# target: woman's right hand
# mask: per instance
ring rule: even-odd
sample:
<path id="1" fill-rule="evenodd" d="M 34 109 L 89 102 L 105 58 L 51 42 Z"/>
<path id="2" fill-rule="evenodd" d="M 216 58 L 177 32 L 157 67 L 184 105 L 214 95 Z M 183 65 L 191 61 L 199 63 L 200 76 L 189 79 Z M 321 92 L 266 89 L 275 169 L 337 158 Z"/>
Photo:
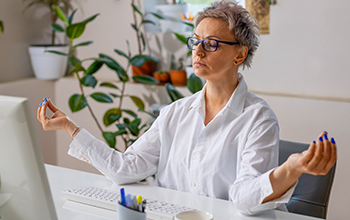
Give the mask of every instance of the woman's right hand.
<path id="1" fill-rule="evenodd" d="M 37 119 L 41 122 L 42 126 L 45 131 L 50 130 L 66 130 L 66 128 L 69 122 L 69 117 L 68 119 L 67 115 L 57 108 L 55 106 L 51 101 L 49 98 L 45 98 L 41 104 L 40 104 L 38 109 L 37 112 Z M 47 106 L 53 113 L 52 118 L 48 118 L 46 115 Z"/>
<path id="2" fill-rule="evenodd" d="M 60 110 L 53 104 L 49 98 L 45 98 L 41 104 L 40 104 L 38 109 L 37 112 L 37 119 L 41 122 L 42 126 L 45 131 L 50 130 L 64 130 L 74 139 L 75 137 L 80 131 L 79 127 L 71 120 L 69 118 L 65 113 Z M 53 113 L 53 114 L 51 118 L 47 118 L 46 114 L 47 106 Z M 74 133 L 74 136 L 71 135 Z"/>

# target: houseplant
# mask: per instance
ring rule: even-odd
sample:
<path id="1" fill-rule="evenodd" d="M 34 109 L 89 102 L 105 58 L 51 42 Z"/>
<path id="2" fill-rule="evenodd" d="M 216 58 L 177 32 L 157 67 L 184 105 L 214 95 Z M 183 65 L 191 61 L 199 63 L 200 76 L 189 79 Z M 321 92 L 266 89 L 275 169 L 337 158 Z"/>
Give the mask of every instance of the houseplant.
<path id="1" fill-rule="evenodd" d="M 48 80 L 52 79 L 56 79 L 64 75 L 67 69 L 68 59 L 64 56 L 58 56 L 54 54 L 44 53 L 44 51 L 49 50 L 54 50 L 63 53 L 68 53 L 70 47 L 66 44 L 56 44 L 56 31 L 57 30 L 53 29 L 51 35 L 51 44 L 44 44 L 30 45 L 28 50 L 30 55 L 32 65 L 35 76 L 39 79 Z M 54 5 L 56 5 L 63 11 L 67 14 L 72 8 L 72 0 L 23 0 L 23 2 L 28 2 L 24 10 L 39 5 L 45 6 L 50 14 L 50 23 L 55 23 L 58 17 Z"/>
<path id="2" fill-rule="evenodd" d="M 176 86 L 185 86 L 187 83 L 187 77 L 186 72 L 183 64 L 184 60 L 185 59 L 181 58 L 177 61 L 178 67 L 175 63 L 175 57 L 172 53 L 171 58 L 171 64 L 169 72 L 170 76 L 171 83 Z"/>
<path id="3" fill-rule="evenodd" d="M 147 15 L 150 14 L 158 18 L 159 19 L 164 19 L 164 17 L 158 14 L 153 12 L 149 12 L 143 13 L 142 12 L 139 7 L 135 5 L 135 0 L 132 0 L 131 6 L 132 6 L 134 22 L 131 26 L 135 30 L 137 39 L 138 51 L 138 56 L 139 54 L 137 66 L 133 62 L 132 65 L 133 74 L 134 76 L 139 75 L 147 75 L 152 76 L 152 75 L 156 68 L 156 64 L 159 60 L 154 57 L 150 56 L 142 56 L 146 48 L 146 42 L 145 37 L 142 31 L 142 29 L 143 25 L 148 23 L 151 24 L 156 25 L 154 22 L 146 18 Z M 137 17 L 139 16 L 139 22 L 137 18 Z"/>
<path id="4" fill-rule="evenodd" d="M 64 32 L 69 39 L 70 43 L 70 54 L 52 51 L 47 52 L 58 54 L 69 58 L 69 62 L 72 67 L 70 74 L 75 74 L 78 80 L 81 93 L 72 95 L 69 99 L 69 106 L 73 113 L 81 110 L 87 107 L 107 143 L 110 147 L 115 148 L 117 141 L 116 137 L 120 136 L 124 142 L 126 148 L 132 144 L 138 137 L 142 129 L 146 129 L 147 125 L 141 123 L 141 120 L 135 112 L 131 110 L 123 108 L 122 103 L 125 98 L 130 98 L 135 104 L 140 111 L 151 114 L 145 111 L 145 106 L 142 100 L 138 97 L 125 94 L 125 89 L 126 83 L 130 80 L 127 74 L 128 70 L 132 63 L 140 62 L 140 59 L 147 59 L 147 57 L 137 55 L 132 58 L 129 50 L 127 54 L 119 50 L 115 50 L 115 52 L 128 60 L 127 68 L 123 68 L 118 62 L 109 56 L 104 54 L 99 54 L 99 58 L 90 58 L 82 60 L 75 56 L 75 49 L 82 46 L 89 46 L 93 41 L 82 42 L 75 45 L 75 40 L 79 38 L 83 33 L 87 24 L 95 19 L 99 15 L 96 14 L 81 22 L 73 23 L 73 20 L 76 9 L 68 18 L 60 8 L 55 7 L 56 12 L 65 25 L 65 28 L 58 24 L 53 24 L 52 27 L 59 32 Z M 93 111 L 87 98 L 91 98 L 97 102 L 106 103 L 114 103 L 114 100 L 120 101 L 114 107 L 107 110 L 103 117 L 103 122 L 106 127 L 116 123 L 117 131 L 104 131 Z M 122 83 L 122 89 L 110 82 L 99 82 L 94 76 L 103 65 L 105 65 L 112 70 L 115 71 L 118 78 Z M 95 88 L 99 83 L 99 87 L 109 88 L 112 92 L 108 94 L 101 92 L 95 92 L 89 95 L 84 92 L 84 87 L 88 87 Z M 146 84 L 156 84 L 159 82 L 152 77 L 146 76 L 136 76 L 132 78 L 138 82 Z M 93 62 L 88 68 L 84 68 L 83 63 L 92 60 Z M 133 118 L 127 117 L 124 116 L 130 116 Z"/>

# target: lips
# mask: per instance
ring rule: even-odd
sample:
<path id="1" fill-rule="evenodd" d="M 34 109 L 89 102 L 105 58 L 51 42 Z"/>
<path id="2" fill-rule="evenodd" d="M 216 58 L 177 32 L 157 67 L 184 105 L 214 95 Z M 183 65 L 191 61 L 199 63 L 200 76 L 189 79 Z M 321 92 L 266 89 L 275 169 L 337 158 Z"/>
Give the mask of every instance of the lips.
<path id="1" fill-rule="evenodd" d="M 206 66 L 206 64 L 202 62 L 198 61 L 195 61 L 194 64 L 195 68 L 196 67 Z"/>

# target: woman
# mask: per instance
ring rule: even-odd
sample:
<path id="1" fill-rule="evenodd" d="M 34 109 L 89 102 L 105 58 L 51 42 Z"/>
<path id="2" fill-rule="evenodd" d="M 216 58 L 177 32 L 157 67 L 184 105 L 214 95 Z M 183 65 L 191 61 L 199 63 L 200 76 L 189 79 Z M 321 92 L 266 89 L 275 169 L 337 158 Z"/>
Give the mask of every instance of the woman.
<path id="1" fill-rule="evenodd" d="M 208 80 L 202 91 L 178 101 L 164 108 L 150 129 L 144 134 L 123 154 L 112 149 L 70 120 L 65 114 L 55 107 L 49 99 L 44 100 L 38 111 L 38 119 L 46 130 L 62 129 L 68 132 L 73 138 L 68 154 L 91 164 L 115 183 L 121 184 L 135 182 L 157 173 L 158 184 L 163 187 L 224 199 L 231 200 L 242 213 L 253 214 L 268 209 L 286 209 L 283 203 L 287 203 L 294 190 L 297 180 L 302 173 L 319 174 L 326 174 L 336 161 L 336 148 L 334 139 L 329 140 L 325 131 L 316 141 L 311 143 L 309 149 L 301 154 L 294 154 L 283 164 L 276 168 L 278 161 L 279 128 L 276 116 L 266 102 L 249 92 L 243 77 L 238 71 L 239 67 L 250 67 L 253 55 L 258 46 L 258 32 L 259 26 L 247 11 L 236 3 L 228 1 L 217 1 L 197 16 L 195 32 L 192 38 L 188 38 L 188 46 L 193 52 L 193 66 L 196 75 Z M 51 119 L 45 116 L 47 106 L 55 113 Z"/>

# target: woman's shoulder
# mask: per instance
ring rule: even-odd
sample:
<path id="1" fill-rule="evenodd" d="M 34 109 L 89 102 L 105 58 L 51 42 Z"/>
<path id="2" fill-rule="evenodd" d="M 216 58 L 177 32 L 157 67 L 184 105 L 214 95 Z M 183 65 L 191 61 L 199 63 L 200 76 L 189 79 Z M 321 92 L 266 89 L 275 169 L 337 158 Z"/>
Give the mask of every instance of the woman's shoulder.
<path id="1" fill-rule="evenodd" d="M 247 92 L 247 94 L 244 107 L 245 111 L 258 111 L 264 119 L 265 118 L 269 118 L 277 121 L 277 118 L 274 112 L 267 102 L 262 98 L 257 95 L 256 95 L 251 92 Z"/>

